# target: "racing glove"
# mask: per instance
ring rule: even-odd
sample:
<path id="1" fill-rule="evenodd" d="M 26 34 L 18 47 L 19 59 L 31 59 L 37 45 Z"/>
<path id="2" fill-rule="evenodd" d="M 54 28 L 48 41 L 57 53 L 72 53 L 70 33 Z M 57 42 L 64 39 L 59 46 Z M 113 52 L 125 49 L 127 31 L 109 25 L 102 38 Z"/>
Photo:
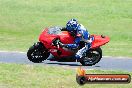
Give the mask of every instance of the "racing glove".
<path id="1" fill-rule="evenodd" d="M 68 45 L 66 44 L 61 43 L 63 42 L 59 42 L 57 43 L 61 46 L 59 47 L 63 47 L 68 48 Z"/>

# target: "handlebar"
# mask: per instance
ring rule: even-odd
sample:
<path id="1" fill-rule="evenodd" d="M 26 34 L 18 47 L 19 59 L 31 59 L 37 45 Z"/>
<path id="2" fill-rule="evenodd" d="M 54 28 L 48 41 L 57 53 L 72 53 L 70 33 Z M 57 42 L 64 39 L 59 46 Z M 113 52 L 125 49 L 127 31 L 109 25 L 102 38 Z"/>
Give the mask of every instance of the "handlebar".
<path id="1" fill-rule="evenodd" d="M 52 45 L 53 46 L 55 46 L 59 48 L 60 47 L 59 43 L 61 42 L 59 38 L 55 38 L 54 40 L 53 38 Z"/>

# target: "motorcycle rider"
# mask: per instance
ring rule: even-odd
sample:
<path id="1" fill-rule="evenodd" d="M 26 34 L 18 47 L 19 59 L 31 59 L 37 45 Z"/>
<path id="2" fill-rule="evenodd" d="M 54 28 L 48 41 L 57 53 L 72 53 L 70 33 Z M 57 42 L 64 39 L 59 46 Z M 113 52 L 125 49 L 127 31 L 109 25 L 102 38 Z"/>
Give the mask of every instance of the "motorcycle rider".
<path id="1" fill-rule="evenodd" d="M 82 41 L 86 42 L 85 43 L 85 46 L 79 50 L 78 51 L 75 56 L 75 58 L 79 60 L 80 59 L 84 56 L 82 55 L 85 55 L 86 51 L 90 49 L 92 40 L 91 41 L 90 34 L 89 33 L 83 25 L 78 23 L 79 22 L 75 19 L 72 19 L 67 22 L 66 27 L 67 31 L 74 37 L 75 37 L 75 39 L 74 44 L 64 44 L 60 43 L 60 46 L 65 47 L 69 49 L 77 49 L 79 47 L 79 43 Z"/>

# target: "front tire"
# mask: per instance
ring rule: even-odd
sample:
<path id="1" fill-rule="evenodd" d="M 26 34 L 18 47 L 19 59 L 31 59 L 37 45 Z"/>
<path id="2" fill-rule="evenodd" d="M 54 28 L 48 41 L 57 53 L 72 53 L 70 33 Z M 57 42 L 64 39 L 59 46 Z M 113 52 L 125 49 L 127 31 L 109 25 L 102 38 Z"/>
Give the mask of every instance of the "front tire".
<path id="1" fill-rule="evenodd" d="M 87 55 L 81 58 L 83 59 L 79 62 L 84 66 L 90 66 L 94 65 L 100 61 L 102 57 L 102 49 L 101 48 L 97 48 L 95 49 L 91 49 L 85 54 Z"/>
<path id="2" fill-rule="evenodd" d="M 27 53 L 27 56 L 29 60 L 35 63 L 40 63 L 48 58 L 50 54 L 46 48 L 45 48 L 41 42 L 39 42 L 30 47 Z"/>

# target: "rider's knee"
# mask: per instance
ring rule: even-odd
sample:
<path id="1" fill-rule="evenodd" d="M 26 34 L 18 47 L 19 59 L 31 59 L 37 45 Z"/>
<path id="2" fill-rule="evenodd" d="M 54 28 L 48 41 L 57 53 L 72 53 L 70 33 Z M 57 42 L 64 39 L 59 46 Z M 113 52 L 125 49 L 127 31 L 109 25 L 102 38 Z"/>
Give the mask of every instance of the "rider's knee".
<path id="1" fill-rule="evenodd" d="M 78 55 L 75 55 L 76 60 L 77 59 L 78 59 L 82 58 Z"/>

